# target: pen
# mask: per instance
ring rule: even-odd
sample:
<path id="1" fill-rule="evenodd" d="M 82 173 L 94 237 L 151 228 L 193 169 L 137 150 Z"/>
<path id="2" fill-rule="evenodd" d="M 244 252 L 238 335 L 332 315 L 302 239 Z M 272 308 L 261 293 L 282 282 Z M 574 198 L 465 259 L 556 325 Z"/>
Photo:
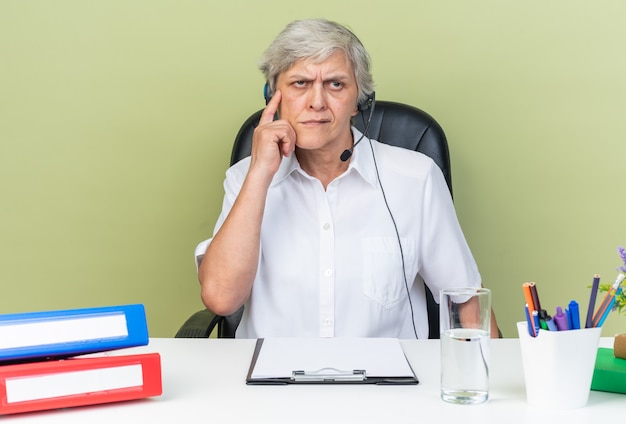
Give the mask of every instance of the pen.
<path id="1" fill-rule="evenodd" d="M 546 321 L 547 326 L 549 331 L 558 331 L 558 330 L 555 323 L 553 318 L 551 317 L 549 317 Z"/>
<path id="2" fill-rule="evenodd" d="M 570 329 L 580 329 L 579 304 L 574 300 L 572 300 L 569 304 L 568 310 L 569 310 L 570 325 Z"/>
<path id="3" fill-rule="evenodd" d="M 529 334 L 532 337 L 536 337 L 536 333 L 534 323 L 531 317 L 531 313 L 530 313 L 528 304 L 525 304 L 525 314 L 527 322 L 527 326 Z"/>
<path id="4" fill-rule="evenodd" d="M 566 314 L 565 314 L 560 306 L 559 305 L 556 309 L 556 313 L 553 318 L 555 322 L 558 331 L 570 330 L 569 329 L 569 328 Z"/>
<path id="5" fill-rule="evenodd" d="M 548 326 L 547 321 L 549 317 L 546 310 L 545 309 L 541 309 L 539 312 L 540 329 L 549 330 Z"/>
<path id="6" fill-rule="evenodd" d="M 585 328 L 589 328 L 593 327 L 593 312 L 594 312 L 597 293 L 600 279 L 600 274 L 595 274 L 593 279 L 592 286 L 590 294 L 590 299 L 587 313 L 586 322 Z"/>
<path id="7" fill-rule="evenodd" d="M 540 330 L 540 323 L 538 311 L 534 310 L 535 311 L 532 311 L 533 322 L 534 324 L 535 336 L 537 336 Z"/>

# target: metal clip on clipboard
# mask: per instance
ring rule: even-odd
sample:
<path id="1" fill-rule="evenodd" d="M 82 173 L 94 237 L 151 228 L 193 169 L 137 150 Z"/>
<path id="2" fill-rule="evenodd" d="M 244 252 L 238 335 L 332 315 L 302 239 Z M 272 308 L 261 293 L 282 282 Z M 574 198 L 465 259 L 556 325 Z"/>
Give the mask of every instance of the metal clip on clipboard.
<path id="1" fill-rule="evenodd" d="M 339 370 L 335 368 L 323 368 L 316 371 L 293 371 L 292 374 L 291 380 L 297 382 L 322 382 L 326 381 L 331 382 L 351 382 L 366 381 L 366 370 L 357 370 L 349 371 Z"/>

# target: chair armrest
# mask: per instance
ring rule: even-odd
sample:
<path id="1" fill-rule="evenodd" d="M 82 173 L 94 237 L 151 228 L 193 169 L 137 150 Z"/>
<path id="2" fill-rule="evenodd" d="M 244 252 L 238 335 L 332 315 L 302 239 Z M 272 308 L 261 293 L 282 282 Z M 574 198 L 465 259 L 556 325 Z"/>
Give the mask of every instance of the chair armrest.
<path id="1" fill-rule="evenodd" d="M 211 334 L 216 326 L 225 318 L 217 315 L 207 309 L 196 312 L 187 319 L 176 333 L 175 338 L 208 338 Z"/>

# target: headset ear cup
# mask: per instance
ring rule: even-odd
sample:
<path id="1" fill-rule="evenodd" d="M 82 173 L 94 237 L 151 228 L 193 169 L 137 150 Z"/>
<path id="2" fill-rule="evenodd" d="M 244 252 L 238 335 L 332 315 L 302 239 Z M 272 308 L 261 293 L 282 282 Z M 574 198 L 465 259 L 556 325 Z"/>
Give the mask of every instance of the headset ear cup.
<path id="1" fill-rule="evenodd" d="M 269 103 L 272 97 L 272 94 L 270 86 L 268 82 L 266 82 L 263 89 L 263 93 L 266 105 Z"/>
<path id="2" fill-rule="evenodd" d="M 370 93 L 372 94 L 367 95 L 367 97 L 361 102 L 357 105 L 357 109 L 361 112 L 362 112 L 370 108 L 375 98 L 375 92 Z"/>
<path id="3" fill-rule="evenodd" d="M 368 103 L 369 95 L 368 98 L 364 99 L 363 101 L 359 102 L 357 106 L 357 110 L 360 112 L 362 112 L 366 110 L 368 106 Z"/>

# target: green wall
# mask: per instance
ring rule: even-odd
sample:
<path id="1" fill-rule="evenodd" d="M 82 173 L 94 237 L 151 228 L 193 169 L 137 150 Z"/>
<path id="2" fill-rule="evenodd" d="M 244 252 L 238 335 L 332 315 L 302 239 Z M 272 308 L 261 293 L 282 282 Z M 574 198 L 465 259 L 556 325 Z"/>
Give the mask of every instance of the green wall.
<path id="1" fill-rule="evenodd" d="M 615 248 L 626 243 L 624 164 L 626 160 L 626 56 L 624 52 L 626 3 L 620 1 L 391 0 L 383 2 L 321 0 L 301 6 L 286 0 L 260 1 L 59 0 L 51 1 L 1 0 L 0 15 L 0 313 L 139 302 L 146 304 L 151 336 L 170 337 L 189 314 L 201 307 L 193 257 L 194 245 L 210 235 L 221 206 L 222 181 L 237 128 L 250 113 L 262 107 L 262 76 L 255 66 L 259 55 L 286 23 L 297 18 L 325 17 L 350 25 L 371 52 L 378 98 L 410 103 L 431 113 L 447 131 L 452 155 L 455 201 L 460 219 L 488 287 L 493 289 L 494 308 L 505 336 L 516 337 L 515 322 L 523 318 L 521 283 L 536 280 L 543 305 L 551 310 L 576 298 L 584 304 L 594 272 L 611 282 L 620 264 Z M 626 330 L 626 317 L 610 316 L 603 335 Z"/>

